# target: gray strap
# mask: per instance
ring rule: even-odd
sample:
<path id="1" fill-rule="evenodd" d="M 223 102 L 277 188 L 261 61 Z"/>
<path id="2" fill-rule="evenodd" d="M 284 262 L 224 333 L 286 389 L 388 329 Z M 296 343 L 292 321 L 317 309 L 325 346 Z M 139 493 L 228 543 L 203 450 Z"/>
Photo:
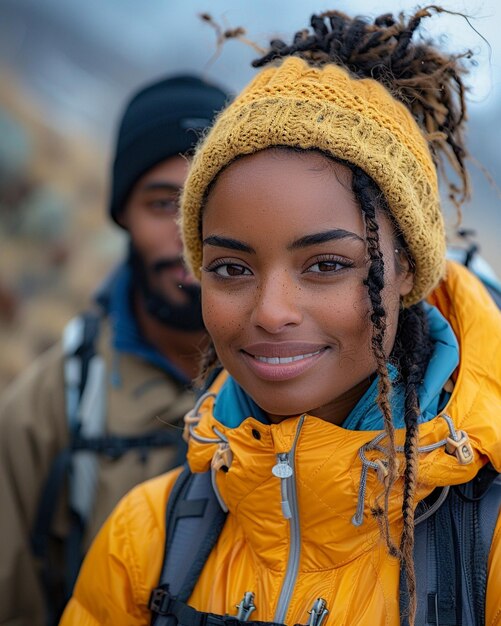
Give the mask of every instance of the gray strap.
<path id="1" fill-rule="evenodd" d="M 206 561 L 219 536 L 227 516 L 222 510 L 212 489 L 210 472 L 199 474 L 192 474 L 187 467 L 178 479 L 180 487 L 169 501 L 167 509 L 167 533 L 166 556 L 161 576 L 161 584 L 168 584 L 170 593 L 180 600 L 186 602 L 190 596 Z"/>
<path id="2" fill-rule="evenodd" d="M 193 475 L 187 465 L 178 478 L 170 495 L 166 513 L 166 543 L 164 561 L 158 586 L 151 595 L 168 593 L 169 597 L 178 602 L 185 602 L 189 599 L 204 566 L 223 528 L 226 516 L 222 510 L 212 488 L 210 472 Z M 153 612 L 152 623 L 156 626 L 175 626 L 177 619 L 173 614 L 164 615 Z"/>

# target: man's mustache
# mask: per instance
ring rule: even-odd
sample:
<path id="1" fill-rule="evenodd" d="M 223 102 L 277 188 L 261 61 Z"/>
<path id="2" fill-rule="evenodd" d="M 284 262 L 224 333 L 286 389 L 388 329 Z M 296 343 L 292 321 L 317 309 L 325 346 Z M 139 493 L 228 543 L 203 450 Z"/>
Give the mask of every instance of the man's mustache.
<path id="1" fill-rule="evenodd" d="M 151 265 L 151 271 L 154 273 L 159 273 L 165 270 L 181 267 L 185 266 L 183 258 L 180 256 L 173 258 L 163 258 L 158 260 Z"/>

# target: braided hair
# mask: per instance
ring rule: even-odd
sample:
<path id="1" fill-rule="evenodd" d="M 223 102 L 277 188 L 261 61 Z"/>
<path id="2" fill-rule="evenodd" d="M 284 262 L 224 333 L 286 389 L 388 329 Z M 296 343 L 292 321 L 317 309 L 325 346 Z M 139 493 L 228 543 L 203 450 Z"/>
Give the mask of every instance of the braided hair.
<path id="1" fill-rule="evenodd" d="M 277 39 L 271 41 L 269 51 L 252 63 L 257 68 L 277 59 L 295 54 L 316 67 L 331 63 L 341 66 L 357 78 L 372 78 L 382 83 L 393 96 L 408 108 L 426 137 L 436 166 L 447 187 L 449 197 L 460 212 L 460 205 L 469 195 L 469 180 L 465 165 L 467 154 L 463 138 L 463 128 L 466 117 L 465 88 L 462 77 L 466 70 L 461 60 L 471 57 L 471 52 L 457 55 L 442 53 L 430 42 L 412 40 L 423 18 L 447 11 L 437 6 L 429 6 L 418 10 L 407 19 L 402 13 L 396 18 L 390 14 L 381 15 L 372 21 L 359 17 L 352 18 L 337 10 L 311 16 L 310 28 L 297 32 L 290 43 Z M 377 185 L 360 168 L 345 163 L 352 171 L 352 188 L 364 216 L 369 264 L 366 284 L 371 304 L 372 346 L 377 366 L 378 381 L 378 403 L 383 416 L 388 442 L 388 474 L 385 485 L 384 508 L 376 506 L 372 513 L 377 517 L 390 554 L 400 557 L 403 567 L 409 592 L 409 624 L 414 625 L 416 610 L 416 585 L 413 560 L 414 532 L 414 500 L 418 475 L 418 421 L 420 410 L 417 390 L 425 372 L 432 350 L 424 308 L 421 303 L 400 312 L 395 344 L 391 355 L 385 354 L 386 313 L 381 295 L 384 284 L 384 262 L 379 243 L 378 213 L 383 212 L 391 219 L 389 208 Z M 402 503 L 403 528 L 398 548 L 389 533 L 388 509 L 389 494 L 397 476 L 397 462 L 389 394 L 391 387 L 387 366 L 389 357 L 394 361 L 405 389 L 404 419 L 406 430 L 404 448 L 403 498 Z M 412 267 L 413 262 L 404 241 L 399 241 Z M 455 174 L 457 182 L 449 178 L 446 168 Z M 395 228 L 397 237 L 402 238 Z"/>

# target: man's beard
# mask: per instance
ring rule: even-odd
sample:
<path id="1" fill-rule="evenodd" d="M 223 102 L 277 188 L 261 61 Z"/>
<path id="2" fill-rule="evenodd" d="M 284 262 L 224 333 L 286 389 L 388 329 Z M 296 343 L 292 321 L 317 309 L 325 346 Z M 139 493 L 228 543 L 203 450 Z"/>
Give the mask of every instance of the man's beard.
<path id="1" fill-rule="evenodd" d="M 157 274 L 171 267 L 182 264 L 182 258 L 170 259 L 161 259 L 148 268 L 139 252 L 131 242 L 129 253 L 129 261 L 132 272 L 133 286 L 139 290 L 146 309 L 149 314 L 164 325 L 183 331 L 198 331 L 204 329 L 204 325 L 202 317 L 200 290 L 199 286 L 191 285 L 180 287 L 187 298 L 187 303 L 179 304 L 173 302 L 151 286 L 149 278 L 150 273 Z"/>

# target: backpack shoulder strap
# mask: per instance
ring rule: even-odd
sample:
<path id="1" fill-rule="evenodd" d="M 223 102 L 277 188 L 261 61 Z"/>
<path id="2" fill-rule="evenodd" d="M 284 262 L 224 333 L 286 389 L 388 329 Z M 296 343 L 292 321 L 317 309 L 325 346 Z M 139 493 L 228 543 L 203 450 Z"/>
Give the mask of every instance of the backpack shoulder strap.
<path id="1" fill-rule="evenodd" d="M 66 418 L 70 434 L 70 446 L 60 451 L 53 461 L 41 492 L 31 536 L 32 553 L 41 561 L 41 576 L 46 595 L 49 615 L 48 624 L 56 624 L 63 607 L 54 606 L 54 598 L 59 595 L 55 590 L 59 583 L 55 579 L 49 559 L 49 543 L 54 513 L 57 507 L 63 489 L 69 476 L 72 463 L 72 441 L 78 428 L 79 408 L 86 384 L 91 359 L 95 353 L 95 345 L 99 332 L 99 315 L 95 312 L 89 311 L 74 318 L 66 325 L 62 337 L 63 357 L 63 370 Z M 68 585 L 68 594 L 72 587 Z"/>
<path id="2" fill-rule="evenodd" d="M 466 624 L 473 626 L 483 626 L 485 619 L 485 608 L 488 559 L 494 531 L 500 512 L 501 502 L 501 476 L 488 464 L 468 483 L 451 488 L 445 488 L 427 512 L 416 517 L 414 556 L 417 591 L 417 607 L 416 624 L 450 626 L 459 626 Z M 403 625 L 407 625 L 406 611 L 408 604 L 408 595 L 404 578 L 401 574 L 400 589 L 400 609 Z"/>
<path id="3" fill-rule="evenodd" d="M 211 472 L 192 474 L 187 464 L 176 482 L 169 498 L 166 511 L 166 533 L 165 554 L 158 587 L 153 590 L 150 601 L 150 608 L 153 613 L 152 624 L 159 626 L 170 625 L 173 618 L 154 611 L 161 603 L 161 599 L 167 593 L 181 602 L 185 602 L 189 599 L 204 566 L 223 528 L 227 514 L 221 509 L 211 482 Z"/>
<path id="4" fill-rule="evenodd" d="M 77 418 L 79 401 L 84 387 L 88 369 L 88 355 L 94 351 L 95 340 L 97 336 L 99 321 L 96 314 L 85 313 L 69 321 L 63 333 L 63 351 L 65 360 L 64 367 L 66 402 L 66 416 L 70 430 L 70 440 L 74 422 Z M 68 472 L 71 458 L 71 449 L 64 449 L 57 455 L 52 464 L 40 498 L 40 505 L 35 520 L 32 536 L 32 544 L 36 556 L 43 559 L 46 555 L 48 538 L 52 523 L 52 516 L 55 509 Z M 84 353 L 86 357 L 82 359 L 81 366 L 76 360 L 69 362 L 78 354 Z"/>
<path id="5" fill-rule="evenodd" d="M 459 514 L 468 508 L 472 509 L 469 519 L 469 528 L 472 538 L 470 550 L 461 561 L 466 574 L 463 580 L 463 596 L 471 596 L 471 615 L 477 619 L 477 623 L 483 626 L 485 619 L 486 592 L 488 579 L 488 561 L 495 527 L 501 512 L 501 475 L 489 464 L 482 469 L 474 480 L 466 485 L 464 490 L 460 484 L 455 490 L 456 495 L 463 503 L 458 509 Z M 466 623 L 465 617 L 462 624 Z"/>
<path id="6" fill-rule="evenodd" d="M 64 360 L 64 373 L 66 414 L 71 433 L 78 428 L 78 415 L 80 402 L 86 386 L 91 362 L 96 353 L 96 345 L 100 330 L 101 315 L 96 311 L 89 310 L 71 319 L 63 330 L 62 341 Z"/>

